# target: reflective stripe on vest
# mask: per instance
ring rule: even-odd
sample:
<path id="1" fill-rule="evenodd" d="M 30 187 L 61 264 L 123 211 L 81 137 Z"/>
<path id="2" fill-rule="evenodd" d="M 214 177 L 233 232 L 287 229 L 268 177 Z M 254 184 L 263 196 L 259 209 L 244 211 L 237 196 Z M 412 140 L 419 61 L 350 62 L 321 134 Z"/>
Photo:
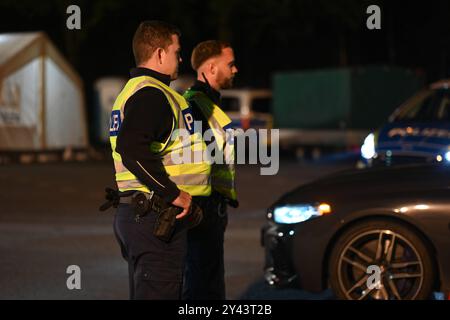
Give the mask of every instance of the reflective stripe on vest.
<path id="1" fill-rule="evenodd" d="M 192 158 L 199 152 L 206 149 L 206 145 L 202 139 L 200 133 L 189 130 L 190 123 L 187 119 L 193 119 L 191 114 L 189 105 L 184 98 L 168 86 L 152 77 L 146 76 L 141 76 L 129 80 L 117 98 L 112 109 L 110 131 L 110 140 L 115 168 L 116 174 L 116 181 L 120 191 L 135 190 L 146 192 L 150 192 L 147 186 L 141 183 L 138 178 L 125 167 L 122 161 L 120 154 L 116 152 L 116 145 L 117 135 L 124 117 L 124 108 L 127 101 L 131 96 L 143 87 L 153 87 L 163 92 L 167 99 L 171 107 L 174 117 L 171 130 L 171 133 L 165 142 L 153 142 L 149 147 L 149 151 L 159 156 L 168 175 L 169 179 L 175 183 L 178 188 L 194 196 L 208 196 L 211 192 L 210 177 L 211 171 L 211 167 L 207 159 L 201 159 L 195 162 L 173 164 L 172 155 L 183 153 L 190 154 Z M 187 129 L 190 133 L 189 139 L 181 139 L 175 132 L 176 129 Z M 160 184 L 156 179 L 155 183 Z"/>
<path id="2" fill-rule="evenodd" d="M 200 91 L 196 91 L 189 89 L 182 95 L 190 102 L 194 102 L 200 109 L 202 113 L 206 118 L 210 128 L 212 129 L 218 149 L 224 154 L 223 164 L 213 163 L 211 174 L 211 182 L 213 190 L 214 190 L 231 199 L 236 200 L 237 196 L 235 188 L 234 145 L 226 142 L 227 136 L 226 130 L 230 126 L 231 120 L 207 95 Z"/>

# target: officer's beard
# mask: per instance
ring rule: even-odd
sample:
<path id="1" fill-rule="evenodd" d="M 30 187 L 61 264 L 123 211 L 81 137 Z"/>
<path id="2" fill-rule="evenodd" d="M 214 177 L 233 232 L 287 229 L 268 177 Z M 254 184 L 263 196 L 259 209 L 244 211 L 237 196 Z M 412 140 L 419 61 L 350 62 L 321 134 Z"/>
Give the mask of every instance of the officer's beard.
<path id="1" fill-rule="evenodd" d="M 229 77 L 231 78 L 224 78 L 221 84 L 220 85 L 221 89 L 230 89 L 233 85 L 234 76 Z"/>

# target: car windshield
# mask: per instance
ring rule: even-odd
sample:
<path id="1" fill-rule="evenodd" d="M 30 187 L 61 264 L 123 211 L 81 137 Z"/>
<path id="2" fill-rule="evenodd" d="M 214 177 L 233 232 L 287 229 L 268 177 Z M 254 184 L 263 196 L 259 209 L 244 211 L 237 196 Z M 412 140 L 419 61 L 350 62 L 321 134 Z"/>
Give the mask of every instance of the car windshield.
<path id="1" fill-rule="evenodd" d="M 422 122 L 427 121 L 434 121 L 438 120 L 443 121 L 450 121 L 450 90 L 446 89 L 429 89 L 418 94 L 408 101 L 406 103 L 394 118 L 394 121 L 418 121 Z"/>

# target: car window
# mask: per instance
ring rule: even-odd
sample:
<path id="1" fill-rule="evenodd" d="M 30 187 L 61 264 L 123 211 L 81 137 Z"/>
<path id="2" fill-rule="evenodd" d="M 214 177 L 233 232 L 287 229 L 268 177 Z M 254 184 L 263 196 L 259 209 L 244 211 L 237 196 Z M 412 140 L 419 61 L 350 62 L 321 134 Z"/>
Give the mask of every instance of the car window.
<path id="1" fill-rule="evenodd" d="M 252 101 L 252 110 L 258 112 L 262 112 L 267 113 L 271 112 L 271 99 L 269 98 L 254 98 Z"/>
<path id="2" fill-rule="evenodd" d="M 450 92 L 447 91 L 444 95 L 439 106 L 438 105 L 437 113 L 437 117 L 439 120 L 450 121 Z"/>
<path id="3" fill-rule="evenodd" d="M 239 100 L 238 98 L 226 97 L 222 97 L 220 106 L 222 110 L 227 111 L 240 111 L 240 105 Z"/>
<path id="4" fill-rule="evenodd" d="M 450 105 L 449 90 L 442 89 L 434 90 L 430 89 L 419 94 L 412 98 L 400 111 L 394 121 L 421 121 L 450 120 Z"/>

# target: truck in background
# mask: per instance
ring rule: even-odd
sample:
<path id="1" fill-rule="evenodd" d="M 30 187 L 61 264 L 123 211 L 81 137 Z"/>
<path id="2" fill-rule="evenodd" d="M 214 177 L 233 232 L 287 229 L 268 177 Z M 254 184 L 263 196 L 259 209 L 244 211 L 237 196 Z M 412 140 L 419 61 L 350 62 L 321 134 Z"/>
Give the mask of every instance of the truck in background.
<path id="1" fill-rule="evenodd" d="M 272 111 L 274 119 L 274 128 L 280 128 L 280 148 L 294 150 L 298 158 L 304 157 L 306 153 L 311 153 L 312 158 L 318 158 L 324 149 L 341 150 L 358 150 L 367 135 L 374 129 L 384 122 L 385 118 L 406 98 L 423 86 L 424 80 L 422 76 L 406 69 L 396 67 L 376 66 L 369 67 L 330 69 L 321 70 L 277 73 L 273 76 L 273 100 Z"/>

